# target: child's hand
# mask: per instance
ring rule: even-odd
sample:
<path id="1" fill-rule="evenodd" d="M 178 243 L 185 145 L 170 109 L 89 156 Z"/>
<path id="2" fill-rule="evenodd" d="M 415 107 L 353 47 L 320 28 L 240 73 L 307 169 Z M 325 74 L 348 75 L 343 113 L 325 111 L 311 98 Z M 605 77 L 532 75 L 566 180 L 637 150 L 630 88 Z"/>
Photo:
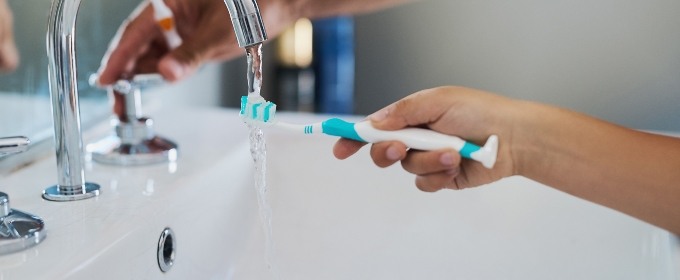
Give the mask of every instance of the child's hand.
<path id="1" fill-rule="evenodd" d="M 482 146 L 490 135 L 495 134 L 499 136 L 500 143 L 498 157 L 495 167 L 491 170 L 484 167 L 478 162 L 461 158 L 458 152 L 454 150 L 424 151 L 410 150 L 402 143 L 395 141 L 374 144 L 371 149 L 371 156 L 377 166 L 387 167 L 400 160 L 405 170 L 417 175 L 416 186 L 423 191 L 432 192 L 445 188 L 454 189 L 461 189 L 473 187 L 493 182 L 505 177 L 516 175 L 516 160 L 518 156 L 512 145 L 516 133 L 519 128 L 516 120 L 521 111 L 521 102 L 488 93 L 460 87 L 442 87 L 422 91 L 407 97 L 373 114 L 369 118 L 375 128 L 386 130 L 396 130 L 408 127 L 424 127 L 443 133 L 460 137 L 476 144 Z M 365 143 L 345 139 L 339 139 L 334 148 L 334 155 L 341 160 L 355 154 Z"/>

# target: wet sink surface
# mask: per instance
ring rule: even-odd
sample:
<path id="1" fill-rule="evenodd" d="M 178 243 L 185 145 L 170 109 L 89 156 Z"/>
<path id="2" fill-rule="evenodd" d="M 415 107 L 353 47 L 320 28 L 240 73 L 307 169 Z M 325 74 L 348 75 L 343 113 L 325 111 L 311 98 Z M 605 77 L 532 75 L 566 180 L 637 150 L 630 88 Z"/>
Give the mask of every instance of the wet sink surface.
<path id="1" fill-rule="evenodd" d="M 180 144 L 180 158 L 176 163 L 124 168 L 91 163 L 86 170 L 86 180 L 101 184 L 102 194 L 94 199 L 67 203 L 46 201 L 41 198 L 41 190 L 56 183 L 56 165 L 53 155 L 0 179 L 0 190 L 9 194 L 13 207 L 42 217 L 45 221 L 48 235 L 45 241 L 32 249 L 0 258 L 0 279 L 189 279 L 207 279 L 221 275 L 225 278 L 234 263 L 244 255 L 244 244 L 250 237 L 251 230 L 259 225 L 256 221 L 255 195 L 252 189 L 251 162 L 247 142 L 247 130 L 234 111 L 210 110 L 191 110 L 155 114 L 157 131 Z M 161 273 L 157 261 L 157 245 L 161 233 L 167 226 L 175 231 L 177 246 L 175 266 L 167 273 Z M 100 134 L 85 138 L 91 141 L 104 135 Z"/>
<path id="2" fill-rule="evenodd" d="M 414 176 L 403 171 L 399 165 L 384 169 L 373 166 L 366 147 L 359 154 L 345 161 L 336 160 L 330 152 L 336 139 L 324 136 L 295 135 L 269 130 L 268 135 L 268 185 L 273 214 L 273 230 L 281 279 L 675 279 L 675 239 L 667 232 L 630 217 L 520 177 L 510 178 L 482 187 L 460 191 L 442 191 L 433 194 L 420 192 L 414 185 Z M 262 236 L 258 231 L 259 237 L 252 239 L 244 263 L 234 279 L 273 279 L 264 267 Z M 320 121 L 318 117 L 283 116 L 300 123 Z"/>
<path id="3" fill-rule="evenodd" d="M 381 170 L 373 165 L 366 149 L 346 161 L 335 160 L 330 152 L 335 138 L 315 135 L 298 135 L 267 129 L 268 161 L 268 194 L 273 212 L 273 233 L 281 279 L 672 279 L 675 272 L 673 239 L 667 232 L 606 208 L 578 199 L 523 178 L 511 178 L 483 187 L 461 191 L 444 191 L 432 194 L 419 192 L 414 185 L 414 177 L 397 166 Z M 101 184 L 103 193 L 96 199 L 67 203 L 48 202 L 41 199 L 39 192 L 56 181 L 54 157 L 45 158 L 21 170 L 0 178 L 0 190 L 9 193 L 13 207 L 44 217 L 49 235 L 43 244 L 21 253 L 0 257 L 0 279 L 274 279 L 265 264 L 264 236 L 259 219 L 246 128 L 233 110 L 189 110 L 154 114 L 158 133 L 179 143 L 181 156 L 177 163 L 133 168 L 123 168 L 93 164 L 88 169 L 86 179 Z M 164 274 L 158 269 L 156 246 L 164 227 L 173 228 L 177 242 L 177 259 L 170 271 Z M 309 123 L 322 120 L 321 116 L 284 114 L 280 118 L 298 123 Z M 90 141 L 104 135 L 88 135 Z"/>

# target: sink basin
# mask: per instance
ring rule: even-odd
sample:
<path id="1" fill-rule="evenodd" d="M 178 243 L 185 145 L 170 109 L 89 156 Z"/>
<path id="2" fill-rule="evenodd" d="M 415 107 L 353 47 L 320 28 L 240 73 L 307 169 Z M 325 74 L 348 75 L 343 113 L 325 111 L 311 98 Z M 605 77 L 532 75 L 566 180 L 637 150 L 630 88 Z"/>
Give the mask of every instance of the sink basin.
<path id="1" fill-rule="evenodd" d="M 523 178 L 510 178 L 479 188 L 430 194 L 417 191 L 413 177 L 398 166 L 382 169 L 373 166 L 366 148 L 348 160 L 338 161 L 330 154 L 335 138 L 320 135 L 296 135 L 271 129 L 266 131 L 268 150 L 268 196 L 273 212 L 273 232 L 280 279 L 673 279 L 676 275 L 676 239 L 667 232 L 617 212 L 579 199 Z M 40 195 L 42 190 L 56 182 L 55 160 L 53 154 L 0 179 L 0 190 L 9 194 L 14 208 L 40 216 L 45 220 L 48 235 L 44 242 L 26 251 L 0 257 L 0 279 L 275 279 L 265 264 L 264 234 L 259 219 L 246 128 L 233 110 L 199 109 L 153 113 L 157 132 L 179 143 L 180 157 L 176 163 L 124 168 L 93 163 L 87 169 L 86 180 L 101 184 L 102 194 L 94 199 L 64 203 L 44 201 Z M 161 272 L 157 260 L 158 241 L 163 230 L 169 227 L 175 232 L 176 260 L 168 272 Z M 310 123 L 323 120 L 323 116 L 280 113 L 280 118 L 297 123 Z M 102 137 L 109 127 L 104 124 L 85 134 L 86 142 Z"/>
<path id="2" fill-rule="evenodd" d="M 0 257 L 0 279 L 189 279 L 225 279 L 233 265 L 244 253 L 246 243 L 254 229 L 258 229 L 256 197 L 254 190 L 251 167 L 252 163 L 247 144 L 247 129 L 238 118 L 236 112 L 215 110 L 200 110 L 155 114 L 157 131 L 179 143 L 181 156 L 176 163 L 130 168 L 124 168 L 93 163 L 87 168 L 86 180 L 102 185 L 102 194 L 94 199 L 72 202 L 52 202 L 41 199 L 41 190 L 56 183 L 56 166 L 53 154 L 5 177 L 0 177 L 0 190 L 9 194 L 13 208 L 41 216 L 45 222 L 48 235 L 44 242 L 23 252 Z M 176 258 L 173 267 L 166 273 L 161 272 L 157 260 L 157 251 L 160 235 L 166 227 L 172 228 L 176 237 Z M 84 135 L 88 143 L 104 135 L 98 132 Z M 97 131 L 110 131 L 108 124 L 103 124 Z"/>
<path id="3" fill-rule="evenodd" d="M 373 165 L 366 147 L 346 161 L 336 160 L 331 153 L 335 138 L 319 135 L 302 136 L 269 129 L 267 133 L 268 161 L 268 191 L 273 214 L 273 233 L 281 279 L 676 279 L 676 238 L 668 232 L 612 210 L 577 198 L 521 177 L 510 178 L 482 187 L 460 191 L 420 192 L 415 186 L 415 176 L 403 171 L 399 164 L 383 170 Z M 249 243 L 245 259 L 234 279 L 272 279 L 264 267 L 262 231 L 257 231 L 258 236 Z M 281 115 L 292 122 L 309 123 L 324 120 L 317 116 Z"/>

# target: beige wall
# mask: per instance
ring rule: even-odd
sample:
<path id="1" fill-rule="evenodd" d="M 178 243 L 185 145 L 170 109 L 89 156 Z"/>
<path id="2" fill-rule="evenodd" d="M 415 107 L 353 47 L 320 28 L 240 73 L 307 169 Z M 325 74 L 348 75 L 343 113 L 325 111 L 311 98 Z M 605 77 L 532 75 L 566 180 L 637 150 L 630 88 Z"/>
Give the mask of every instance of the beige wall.
<path id="1" fill-rule="evenodd" d="M 357 56 L 356 113 L 366 114 L 417 90 L 451 84 L 483 89 L 512 97 L 549 103 L 569 108 L 634 128 L 680 131 L 680 2 L 664 0 L 503 0 L 430 0 L 360 17 L 356 19 Z"/>

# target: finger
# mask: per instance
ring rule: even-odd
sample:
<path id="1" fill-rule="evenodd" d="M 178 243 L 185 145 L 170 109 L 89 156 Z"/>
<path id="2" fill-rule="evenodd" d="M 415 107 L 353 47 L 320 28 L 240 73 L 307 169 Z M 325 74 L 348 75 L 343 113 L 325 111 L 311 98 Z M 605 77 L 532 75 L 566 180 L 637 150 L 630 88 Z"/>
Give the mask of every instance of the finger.
<path id="1" fill-rule="evenodd" d="M 221 28 L 215 28 L 213 20 L 207 19 L 200 23 L 196 30 L 189 38 L 185 39 L 181 45 L 162 58 L 158 65 L 159 71 L 168 81 L 177 81 L 190 76 L 199 68 L 201 64 L 210 60 L 218 57 L 222 58 L 225 53 L 236 52 L 240 54 L 245 53 L 238 47 L 235 36 L 224 36 Z M 233 30 L 228 30 L 229 34 L 233 33 Z"/>
<path id="2" fill-rule="evenodd" d="M 19 65 L 19 53 L 14 43 L 13 38 L 11 38 L 7 41 L 3 42 L 0 46 L 0 72 L 11 71 L 16 70 Z"/>
<path id="3" fill-rule="evenodd" d="M 454 179 L 458 176 L 459 170 L 458 168 L 454 168 L 449 170 L 433 173 L 425 175 L 420 175 L 416 177 L 416 185 L 421 191 L 428 192 L 435 192 L 445 188 L 452 188 L 454 183 Z"/>
<path id="4" fill-rule="evenodd" d="M 161 58 L 154 55 L 149 54 L 145 54 L 136 61 L 136 64 L 133 72 L 136 74 L 157 73 L 158 73 L 158 64 Z"/>
<path id="5" fill-rule="evenodd" d="M 370 153 L 373 160 L 376 165 L 382 168 L 390 166 L 398 161 L 403 159 L 406 155 L 407 151 L 407 147 L 403 143 L 396 141 L 392 141 L 388 142 L 384 142 L 378 143 L 372 145 Z"/>
<path id="6" fill-rule="evenodd" d="M 164 41 L 156 39 L 151 45 L 148 51 L 145 52 L 142 56 L 137 59 L 134 71 L 135 74 L 152 73 L 158 73 L 158 64 L 162 57 L 167 54 L 168 50 L 167 46 Z"/>
<path id="7" fill-rule="evenodd" d="M 362 148 L 366 143 L 348 139 L 344 138 L 340 138 L 335 144 L 333 149 L 333 153 L 335 157 L 342 160 L 347 158 L 354 154 Z"/>
<path id="8" fill-rule="evenodd" d="M 155 38 L 163 36 L 155 21 L 153 14 L 153 10 L 147 1 L 137 8 L 123 24 L 109 46 L 109 49 L 103 59 L 99 72 L 100 73 L 98 83 L 103 86 L 112 84 L 120 78 L 124 73 L 131 72 L 135 66 L 137 58 L 141 56 Z"/>
<path id="9" fill-rule="evenodd" d="M 371 115 L 370 118 L 374 127 L 378 129 L 387 130 L 395 130 L 411 126 L 416 126 L 430 123 L 436 121 L 450 106 L 441 102 L 449 102 L 450 99 L 438 97 L 442 92 L 435 89 L 429 89 L 413 94 L 390 105 Z"/>
<path id="10" fill-rule="evenodd" d="M 114 115 L 118 117 L 118 119 L 122 122 L 128 122 L 126 111 L 125 102 L 125 95 L 116 91 L 111 87 L 108 88 L 110 96 L 113 100 L 113 102 L 112 107 Z"/>
<path id="11" fill-rule="evenodd" d="M 0 1 L 0 72 L 12 71 L 19 67 L 19 53 L 15 44 L 13 25 L 13 20 L 14 18 L 10 8 L 6 1 Z"/>
<path id="12" fill-rule="evenodd" d="M 411 150 L 401 162 L 403 168 L 409 172 L 418 175 L 426 174 L 448 170 L 455 168 L 460 164 L 461 160 L 460 154 L 454 150 L 450 150 L 427 151 L 421 151 Z"/>

